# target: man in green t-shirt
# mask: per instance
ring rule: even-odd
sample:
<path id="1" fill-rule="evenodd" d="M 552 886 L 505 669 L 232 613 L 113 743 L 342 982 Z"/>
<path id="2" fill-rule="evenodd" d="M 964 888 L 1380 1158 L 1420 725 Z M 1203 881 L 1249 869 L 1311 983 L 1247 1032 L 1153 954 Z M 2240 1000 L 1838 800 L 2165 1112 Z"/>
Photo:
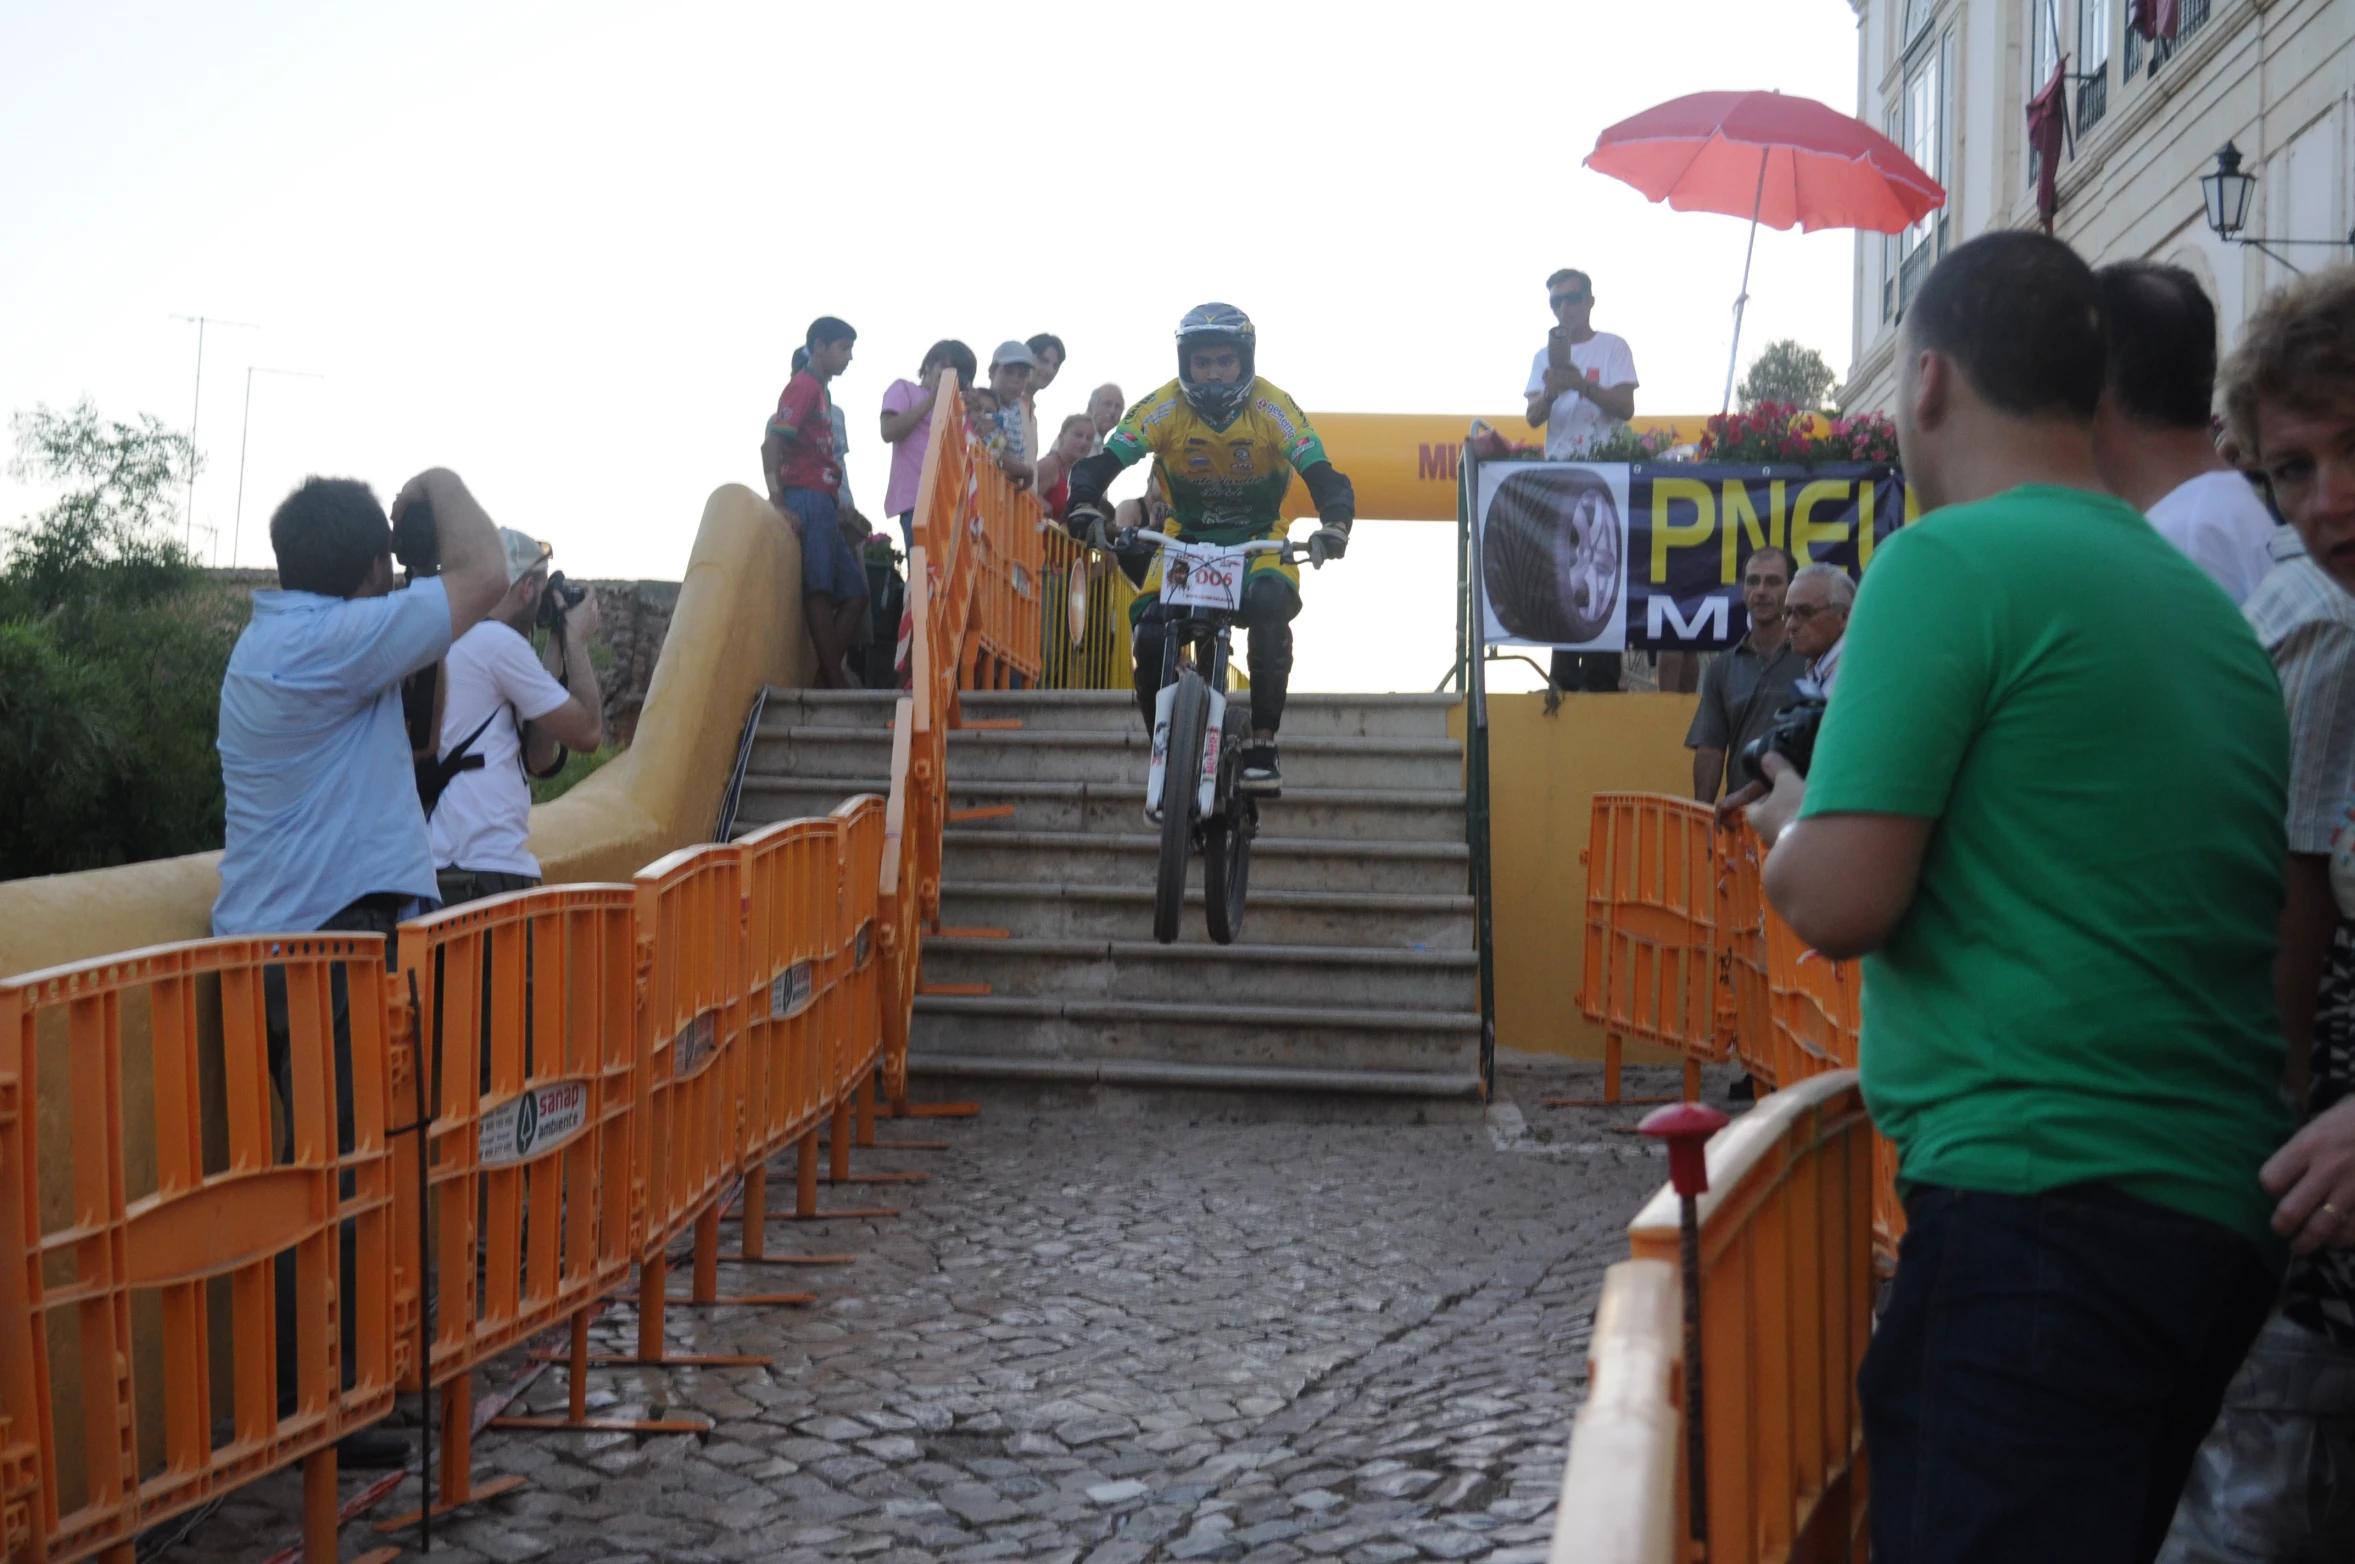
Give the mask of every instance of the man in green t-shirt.
<path id="1" fill-rule="evenodd" d="M 2283 1256 L 2259 1169 L 2289 1130 L 2270 974 L 2282 901 L 2287 729 L 2273 668 L 2229 598 L 2129 506 L 2102 492 L 2089 434 L 2106 367 L 2102 298 L 2092 271 L 2058 240 L 2013 230 L 1975 239 L 1940 262 L 1909 309 L 1899 344 L 1898 422 L 1905 470 L 1926 515 L 1877 551 L 1853 610 L 1838 686 L 1805 779 L 1786 766 L 1752 819 L 1776 844 L 1766 867 L 1766 893 L 1800 935 L 1830 957 L 1864 957 L 1862 1074 L 1868 1107 L 1897 1147 L 1909 1224 L 1894 1284 L 1860 1374 L 1876 1560 L 2149 1560 L 2160 1545 L 2192 1458 L 2268 1305 Z"/>

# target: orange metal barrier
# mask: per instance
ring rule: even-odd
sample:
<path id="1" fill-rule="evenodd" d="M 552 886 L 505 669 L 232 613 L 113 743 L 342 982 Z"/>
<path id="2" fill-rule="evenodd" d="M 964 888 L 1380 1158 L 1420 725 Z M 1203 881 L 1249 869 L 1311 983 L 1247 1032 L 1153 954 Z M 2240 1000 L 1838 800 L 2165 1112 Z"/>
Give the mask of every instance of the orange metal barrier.
<path id="1" fill-rule="evenodd" d="M 1697 1097 L 1699 1063 L 1724 1057 L 1718 1019 L 1716 934 L 1719 909 L 1713 814 L 1708 806 L 1655 794 L 1609 793 L 1595 795 L 1586 864 L 1588 913 L 1580 1008 L 1606 1035 L 1604 1103 L 1619 1102 L 1622 1040 L 1632 1038 L 1676 1050 L 1686 1056 L 1685 1097 Z"/>
<path id="2" fill-rule="evenodd" d="M 587 1310 L 625 1283 L 637 1253 L 642 1185 L 636 1164 L 642 1077 L 637 1026 L 635 892 L 629 885 L 568 885 L 521 892 L 463 905 L 402 925 L 395 1001 L 394 1086 L 398 1108 L 423 1111 L 426 1191 L 420 1209 L 417 1137 L 403 1137 L 396 1152 L 395 1256 L 404 1267 L 416 1263 L 422 1230 L 433 1242 L 429 1374 L 412 1358 L 402 1389 L 439 1386 L 435 1514 L 491 1497 L 523 1482 L 514 1475 L 477 1487 L 471 1478 L 472 1368 L 570 1317 L 584 1355 Z M 574 1417 L 585 1418 L 585 1363 L 575 1363 Z M 417 1519 L 411 1514 L 382 1524 L 391 1531 Z"/>
<path id="3" fill-rule="evenodd" d="M 1862 977 L 1855 964 L 1827 959 L 1806 945 L 1770 905 L 1763 910 L 1771 1023 L 1765 1046 L 1762 1076 L 1780 1087 L 1829 1070 L 1857 1067 L 1859 1057 L 1859 992 Z"/>
<path id="4" fill-rule="evenodd" d="M 1749 1054 L 1771 1035 L 1772 1023 L 1765 930 L 1766 904 L 1761 885 L 1762 851 L 1757 835 L 1745 825 L 1734 831 L 1718 833 L 1715 843 L 1718 856 L 1718 1041 L 1722 1057 L 1742 1056 L 1755 1076 L 1761 1067 Z M 1776 1078 L 1770 1074 L 1761 1077 L 1771 1086 Z"/>
<path id="5" fill-rule="evenodd" d="M 813 1134 L 838 1095 L 839 1053 L 843 1038 L 840 949 L 844 939 L 841 824 L 829 818 L 792 820 L 767 827 L 741 841 L 747 902 L 745 977 L 750 997 L 746 1018 L 749 1095 L 748 1131 L 740 1160 L 748 1180 L 745 1234 L 748 1254 L 759 1253 L 759 1191 L 749 1181 L 765 1182 L 765 1164 L 779 1153 Z"/>
<path id="6" fill-rule="evenodd" d="M 1699 1198 L 1708 1558 L 1716 1564 L 1862 1556 L 1866 1517 L 1862 1437 L 1854 1383 L 1871 1331 L 1873 1137 L 1853 1071 L 1833 1071 L 1777 1092 L 1713 1137 L 1708 1147 L 1709 1192 Z M 1679 1263 L 1678 1199 L 1664 1186 L 1629 1226 L 1632 1258 Z M 1555 1559 L 1592 1558 L 1570 1527 L 1600 1535 L 1613 1530 L 1591 1511 L 1562 1510 Z M 1598 1383 L 1604 1375 L 1603 1340 L 1598 1336 Z M 1623 1504 L 1649 1503 L 1632 1487 Z"/>
<path id="7" fill-rule="evenodd" d="M 0 1441 L 0 1536 L 11 1558 L 69 1560 L 107 1549 L 125 1561 L 140 1530 L 298 1459 L 305 1461 L 305 1540 L 313 1558 L 335 1557 L 335 1439 L 386 1414 L 399 1368 L 393 1266 L 386 988 L 379 935 L 320 934 L 199 941 L 132 952 L 0 981 Z M 275 1118 L 267 1033 L 272 989 L 282 993 L 288 1042 L 282 1118 Z M 159 1350 L 134 1338 L 134 1319 L 160 1319 Z M 43 1121 L 67 1143 L 51 1149 L 44 1183 Z M 290 1282 L 291 1318 L 280 1331 L 278 1292 Z M 339 1094 L 350 1098 L 349 1143 L 339 1127 Z M 341 1277 L 346 1242 L 355 1279 L 347 1297 Z M 339 1012 L 349 1063 L 338 1062 Z"/>
<path id="8" fill-rule="evenodd" d="M 1125 690 L 1131 687 L 1131 650 L 1128 608 L 1137 593 L 1109 556 L 1093 553 L 1058 528 L 1044 534 L 1040 687 L 1055 689 Z M 1083 604 L 1077 636 L 1072 631 L 1072 589 L 1076 579 Z"/>
<path id="9" fill-rule="evenodd" d="M 693 1292 L 687 1302 L 715 1303 L 718 1232 L 722 1199 L 740 1170 L 747 1116 L 742 856 L 737 844 L 710 844 L 674 851 L 635 876 L 637 936 L 644 979 L 639 1016 L 643 1076 L 639 1167 L 646 1191 L 639 1245 L 640 1280 L 637 1363 L 758 1362 L 740 1358 L 686 1358 L 665 1352 L 664 1332 L 670 1243 L 683 1234 L 694 1234 Z"/>

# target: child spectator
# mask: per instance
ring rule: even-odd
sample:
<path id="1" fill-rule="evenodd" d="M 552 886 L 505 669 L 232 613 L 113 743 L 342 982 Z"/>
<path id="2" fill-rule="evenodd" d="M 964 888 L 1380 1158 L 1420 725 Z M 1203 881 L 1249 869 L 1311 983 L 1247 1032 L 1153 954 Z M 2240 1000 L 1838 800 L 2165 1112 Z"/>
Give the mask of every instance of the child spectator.
<path id="1" fill-rule="evenodd" d="M 905 547 L 914 549 L 912 522 L 923 461 L 931 439 L 932 415 L 941 369 L 954 368 L 964 395 L 971 397 L 978 368 L 974 352 L 960 340 L 942 339 L 926 352 L 915 380 L 895 380 L 883 396 L 881 420 L 881 435 L 892 448 L 892 463 L 884 511 L 899 521 Z"/>

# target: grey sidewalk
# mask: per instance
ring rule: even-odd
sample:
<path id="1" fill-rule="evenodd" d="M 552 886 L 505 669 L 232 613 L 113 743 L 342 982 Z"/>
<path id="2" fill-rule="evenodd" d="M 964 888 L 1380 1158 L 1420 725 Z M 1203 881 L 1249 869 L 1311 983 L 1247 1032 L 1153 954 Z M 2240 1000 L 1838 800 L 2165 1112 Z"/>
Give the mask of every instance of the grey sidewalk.
<path id="1" fill-rule="evenodd" d="M 1625 1256 L 1624 1223 L 1665 1174 L 1649 1143 L 1608 1129 L 1640 1115 L 1539 1109 L 1541 1094 L 1598 1087 L 1599 1069 L 1512 1061 L 1487 1127 L 1258 1124 L 994 1103 L 980 1120 L 880 1124 L 879 1139 L 947 1139 L 950 1152 L 862 1153 L 861 1166 L 926 1169 L 928 1183 L 825 1190 L 830 1204 L 897 1204 L 898 1220 L 774 1226 L 770 1251 L 856 1252 L 856 1265 L 821 1270 L 722 1267 L 722 1291 L 806 1287 L 821 1294 L 815 1309 L 673 1311 L 677 1349 L 772 1354 L 772 1368 L 596 1372 L 592 1402 L 609 1414 L 702 1412 L 716 1424 L 710 1436 L 482 1435 L 477 1477 L 516 1471 L 530 1486 L 436 1526 L 436 1560 L 490 1560 L 1042 1559 L 1134 1564 L 1151 1559 L 1542 1559 L 1603 1267 Z M 300 1480 L 284 1473 L 239 1493 L 165 1557 L 177 1564 L 261 1557 L 292 1534 Z M 552 1368 L 529 1392 L 534 1409 L 562 1412 L 564 1373 Z M 635 1318 L 618 1305 L 599 1324 L 600 1345 L 626 1346 Z M 1672 1072 L 1630 1071 L 1630 1090 L 1674 1088 Z M 357 1523 L 345 1529 L 346 1559 L 383 1540 Z M 513 1356 L 485 1371 L 486 1388 L 518 1372 Z M 413 1481 L 376 1513 L 414 1507 Z"/>

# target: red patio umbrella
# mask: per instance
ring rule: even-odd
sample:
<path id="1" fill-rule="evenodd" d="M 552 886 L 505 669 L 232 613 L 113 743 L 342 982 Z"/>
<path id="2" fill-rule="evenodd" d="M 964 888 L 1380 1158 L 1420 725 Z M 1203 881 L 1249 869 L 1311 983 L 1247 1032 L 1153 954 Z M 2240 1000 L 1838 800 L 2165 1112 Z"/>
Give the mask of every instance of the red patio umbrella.
<path id="1" fill-rule="evenodd" d="M 1678 210 L 1699 210 L 1752 218 L 1724 399 L 1728 409 L 1756 230 L 1761 223 L 1778 230 L 1840 228 L 1896 233 L 1944 204 L 1945 191 L 1890 140 L 1859 120 L 1807 98 L 1753 91 L 1693 93 L 1649 109 L 1605 129 L 1585 163 Z"/>

